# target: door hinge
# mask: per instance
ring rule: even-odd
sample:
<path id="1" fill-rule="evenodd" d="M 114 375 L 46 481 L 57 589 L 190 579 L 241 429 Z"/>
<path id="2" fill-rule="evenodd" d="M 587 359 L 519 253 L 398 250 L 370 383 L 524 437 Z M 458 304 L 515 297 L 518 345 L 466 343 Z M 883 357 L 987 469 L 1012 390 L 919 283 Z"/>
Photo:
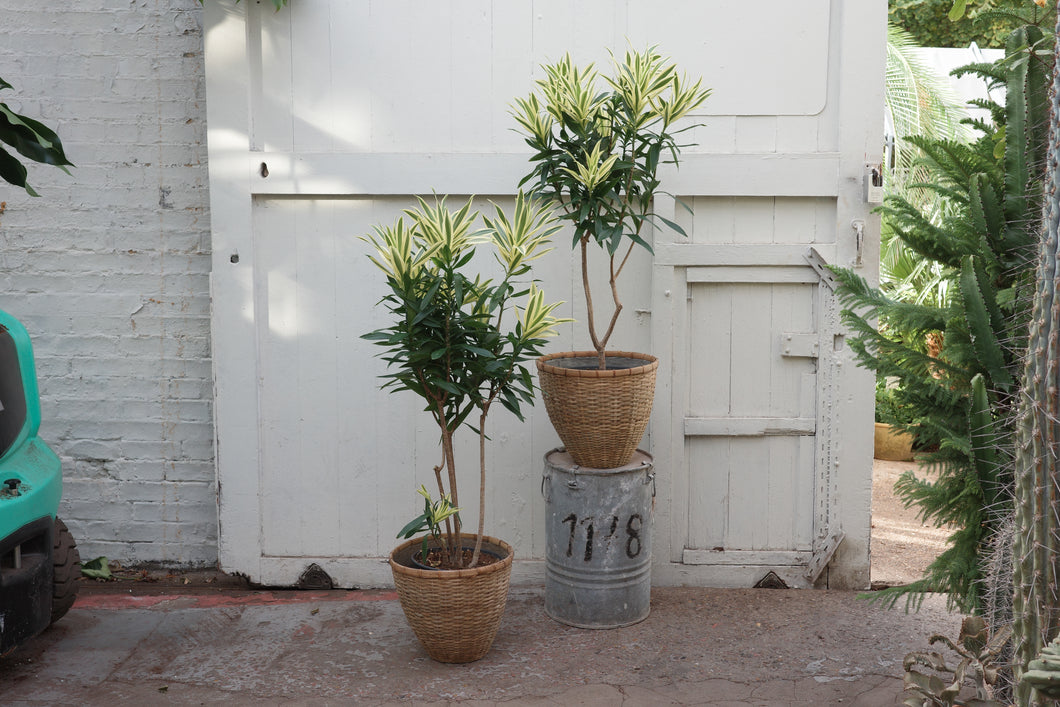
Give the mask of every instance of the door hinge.
<path id="1" fill-rule="evenodd" d="M 780 339 L 781 355 L 784 357 L 818 358 L 819 344 L 819 335 L 815 332 L 811 333 L 782 333 Z"/>
<path id="2" fill-rule="evenodd" d="M 845 532 L 839 530 L 829 534 L 820 550 L 814 553 L 811 559 L 805 574 L 811 585 L 814 584 L 834 557 L 835 553 L 845 537 Z"/>
<path id="3" fill-rule="evenodd" d="M 838 282 L 835 276 L 828 267 L 828 263 L 824 259 L 817 250 L 811 247 L 804 257 L 810 266 L 817 273 L 821 280 L 830 290 L 835 292 Z"/>

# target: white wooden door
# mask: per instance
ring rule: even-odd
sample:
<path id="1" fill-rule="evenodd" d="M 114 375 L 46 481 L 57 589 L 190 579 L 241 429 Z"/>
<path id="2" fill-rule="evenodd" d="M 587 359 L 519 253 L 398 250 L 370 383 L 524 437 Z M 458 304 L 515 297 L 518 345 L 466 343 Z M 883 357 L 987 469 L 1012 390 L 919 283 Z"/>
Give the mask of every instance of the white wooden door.
<path id="1" fill-rule="evenodd" d="M 664 232 L 657 235 L 653 293 L 653 340 L 658 355 L 671 363 L 667 385 L 660 390 L 653 419 L 653 443 L 662 468 L 672 469 L 660 524 L 668 533 L 668 556 L 657 572 L 671 582 L 743 587 L 778 579 L 789 586 L 867 587 L 872 411 L 872 373 L 857 367 L 846 344 L 828 263 L 855 268 L 872 281 L 877 276 L 878 222 L 866 200 L 865 179 L 879 153 L 880 74 L 882 66 L 881 8 L 837 3 L 807 3 L 788 21 L 801 46 L 831 46 L 828 56 L 782 56 L 801 68 L 770 106 L 775 115 L 715 116 L 698 135 L 703 159 L 681 169 L 673 192 L 693 205 L 693 215 L 667 204 L 686 225 L 687 238 Z"/>
<path id="2" fill-rule="evenodd" d="M 657 245 L 656 270 L 672 318 L 658 323 L 672 331 L 673 348 L 669 405 L 662 409 L 681 424 L 673 426 L 667 465 L 675 469 L 671 499 L 671 561 L 680 565 L 684 574 L 714 585 L 751 586 L 772 572 L 789 586 L 812 586 L 821 573 L 811 574 L 811 562 L 826 563 L 838 535 L 845 535 L 842 518 L 834 513 L 836 434 L 859 434 L 832 416 L 838 362 L 849 359 L 837 321 L 834 292 L 813 266 L 822 252 L 834 262 L 839 248 L 831 241 L 837 216 L 835 202 L 827 197 L 767 197 L 740 197 L 699 199 L 692 222 L 689 243 Z"/>
<path id="3" fill-rule="evenodd" d="M 437 436 L 415 398 L 378 391 L 383 365 L 360 335 L 385 323 L 375 304 L 384 291 L 358 237 L 400 213 L 419 194 L 483 195 L 506 204 L 527 168 L 527 155 L 507 110 L 512 98 L 529 93 L 542 63 L 571 52 L 577 61 L 606 65 L 609 51 L 654 44 L 714 88 L 679 172 L 664 175 L 665 188 L 694 205 L 692 218 L 663 198 L 659 208 L 686 222 L 688 240 L 657 232 L 655 258 L 642 257 L 624 275 L 625 315 L 614 348 L 652 351 L 661 358 L 660 389 L 646 446 L 656 457 L 659 487 L 655 535 L 655 582 L 747 585 L 770 560 L 787 579 L 820 547 L 819 533 L 841 527 L 848 535 L 834 563 L 853 586 L 867 582 L 868 493 L 871 468 L 871 378 L 855 371 L 834 321 L 833 302 L 804 258 L 812 245 L 828 262 L 854 262 L 851 218 L 867 221 L 864 253 L 871 254 L 874 225 L 859 191 L 867 159 L 879 152 L 885 5 L 882 0 L 733 3 L 722 0 L 538 0 L 431 3 L 413 0 L 296 0 L 278 13 L 268 4 L 216 0 L 205 5 L 213 252 L 214 340 L 221 566 L 267 584 L 292 584 L 314 562 L 342 586 L 378 586 L 391 581 L 384 561 L 398 528 L 419 511 L 414 490 L 438 463 Z M 544 454 L 559 443 L 539 405 L 523 424 L 506 414 L 493 419 L 487 529 L 516 547 L 516 577 L 541 579 L 545 542 L 540 480 Z M 584 320 L 577 267 L 564 233 L 536 272 L 550 298 L 567 301 L 562 315 Z M 458 452 L 467 469 L 461 487 L 463 506 L 475 507 L 475 449 L 468 438 Z M 584 323 L 566 326 L 551 350 L 586 348 Z"/>

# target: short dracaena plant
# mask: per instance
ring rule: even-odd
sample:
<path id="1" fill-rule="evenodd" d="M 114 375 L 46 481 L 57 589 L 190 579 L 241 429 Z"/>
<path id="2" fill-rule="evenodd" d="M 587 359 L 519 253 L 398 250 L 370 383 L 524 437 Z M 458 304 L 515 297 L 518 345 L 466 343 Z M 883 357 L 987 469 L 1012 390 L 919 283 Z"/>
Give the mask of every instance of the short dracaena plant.
<path id="1" fill-rule="evenodd" d="M 532 169 L 519 186 L 530 184 L 534 193 L 561 207 L 561 217 L 574 226 L 573 247 L 580 249 L 582 282 L 586 300 L 588 330 L 602 369 L 606 367 L 605 350 L 622 308 L 616 283 L 635 246 L 652 251 L 644 226 L 658 220 L 684 234 L 679 225 L 653 213 L 653 198 L 660 192 L 659 165 L 667 163 L 677 164 L 680 150 L 675 136 L 692 126 L 676 129 L 677 122 L 702 104 L 711 92 L 677 71 L 677 66 L 651 48 L 641 51 L 628 51 L 622 61 L 612 56 L 614 75 L 604 78 L 607 88 L 601 91 L 597 86 L 599 75 L 592 65 L 577 67 L 568 54 L 554 64 L 543 66 L 545 77 L 537 82 L 538 91 L 514 101 L 513 114 L 526 143 L 533 149 Z M 588 255 L 590 242 L 602 247 L 609 259 L 609 283 L 613 304 L 612 314 L 603 332 L 597 326 L 589 280 Z"/>
<path id="2" fill-rule="evenodd" d="M 365 239 L 375 248 L 371 260 L 384 272 L 389 290 L 380 302 L 390 311 L 392 324 L 363 336 L 384 348 L 381 358 L 389 365 L 383 387 L 392 391 L 411 391 L 423 399 L 440 432 L 442 461 L 434 470 L 438 494 L 450 509 L 460 506 L 453 438 L 462 425 L 477 431 L 479 439 L 479 526 L 471 566 L 477 563 L 483 535 L 486 472 L 486 418 L 495 401 L 522 419 L 522 404 L 533 405 L 533 380 L 524 363 L 541 355 L 541 348 L 562 321 L 551 314 L 560 303 L 548 303 L 531 277 L 531 262 L 547 252 L 550 237 L 559 227 L 549 207 L 520 193 L 516 198 L 511 219 L 500 206 L 493 205 L 493 215 L 480 218 L 469 200 L 456 210 L 449 209 L 443 196 L 432 204 L 423 199 L 393 224 L 379 227 Z M 441 546 L 450 566 L 461 567 L 459 514 L 452 513 L 443 518 L 446 528 Z M 482 263 L 474 256 L 481 246 L 489 246 L 501 271 L 500 278 L 488 279 L 473 270 Z"/>
<path id="3" fill-rule="evenodd" d="M 435 501 L 424 484 L 417 491 L 424 499 L 424 512 L 409 522 L 398 533 L 397 538 L 409 539 L 423 532 L 420 555 L 423 562 L 428 563 L 429 544 L 432 539 L 441 547 L 443 542 L 443 523 L 453 516 L 458 516 L 460 509 L 452 505 L 451 498 L 445 494 Z"/>

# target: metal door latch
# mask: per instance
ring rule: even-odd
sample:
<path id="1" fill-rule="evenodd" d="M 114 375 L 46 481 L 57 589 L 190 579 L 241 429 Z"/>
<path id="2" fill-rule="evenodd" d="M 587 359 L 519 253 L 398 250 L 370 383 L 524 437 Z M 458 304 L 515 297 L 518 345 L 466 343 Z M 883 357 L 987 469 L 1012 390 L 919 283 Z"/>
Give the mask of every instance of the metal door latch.
<path id="1" fill-rule="evenodd" d="M 853 219 L 850 226 L 855 230 L 856 244 L 856 253 L 855 266 L 859 267 L 863 265 L 863 252 L 864 238 L 865 222 L 861 219 Z"/>
<path id="2" fill-rule="evenodd" d="M 864 198 L 867 203 L 872 204 L 881 204 L 884 199 L 884 185 L 883 168 L 882 164 L 866 164 L 864 178 Z"/>

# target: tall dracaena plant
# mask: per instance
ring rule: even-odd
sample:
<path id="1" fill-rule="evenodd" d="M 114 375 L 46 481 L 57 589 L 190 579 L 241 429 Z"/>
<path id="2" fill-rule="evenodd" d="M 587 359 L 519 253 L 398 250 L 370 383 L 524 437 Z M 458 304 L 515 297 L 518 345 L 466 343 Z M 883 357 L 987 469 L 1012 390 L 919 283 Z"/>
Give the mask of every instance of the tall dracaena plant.
<path id="1" fill-rule="evenodd" d="M 533 381 L 523 362 L 541 355 L 540 349 L 560 321 L 551 314 L 560 303 L 545 304 L 543 294 L 529 278 L 531 262 L 548 251 L 549 237 L 559 228 L 550 208 L 519 193 L 511 218 L 496 204 L 492 217 L 483 217 L 485 228 L 476 228 L 480 213 L 472 211 L 471 199 L 454 211 L 448 208 L 444 197 L 431 204 L 422 199 L 393 225 L 376 227 L 374 234 L 365 238 L 376 250 L 370 258 L 385 274 L 389 291 L 380 301 L 392 314 L 392 324 L 363 336 L 383 347 L 388 369 L 383 387 L 392 391 L 410 391 L 422 397 L 440 432 L 443 461 L 434 470 L 438 493 L 453 507 L 459 507 L 457 468 L 453 439 L 458 429 L 465 424 L 478 432 L 480 482 L 478 535 L 470 566 L 477 564 L 484 529 L 486 470 L 486 418 L 495 401 L 522 419 L 521 404 L 533 405 Z M 442 551 L 452 566 L 462 566 L 459 538 L 461 527 L 459 514 L 448 517 Z M 479 246 L 490 245 L 503 274 L 497 282 L 469 272 L 480 263 L 474 257 Z"/>
<path id="2" fill-rule="evenodd" d="M 614 76 L 603 78 L 609 89 L 601 91 L 596 86 L 599 76 L 593 66 L 577 67 L 568 54 L 559 61 L 543 67 L 546 77 L 537 82 L 539 93 L 515 100 L 513 114 L 528 145 L 535 150 L 532 169 L 519 186 L 531 183 L 536 194 L 562 207 L 562 217 L 574 226 L 573 247 L 580 248 L 582 279 L 586 301 L 589 333 L 602 369 L 606 367 L 605 350 L 622 308 L 616 283 L 635 245 L 653 251 L 642 229 L 656 218 L 683 234 L 680 226 L 652 212 L 653 199 L 661 185 L 656 173 L 660 164 L 677 163 L 680 147 L 674 137 L 683 130 L 674 130 L 675 123 L 704 102 L 711 92 L 701 87 L 701 80 L 691 81 L 653 48 L 642 51 L 627 51 L 622 62 L 612 57 Z M 588 272 L 588 252 L 591 241 L 606 250 L 609 260 L 609 283 L 613 304 L 612 314 L 603 332 L 597 327 Z"/>

